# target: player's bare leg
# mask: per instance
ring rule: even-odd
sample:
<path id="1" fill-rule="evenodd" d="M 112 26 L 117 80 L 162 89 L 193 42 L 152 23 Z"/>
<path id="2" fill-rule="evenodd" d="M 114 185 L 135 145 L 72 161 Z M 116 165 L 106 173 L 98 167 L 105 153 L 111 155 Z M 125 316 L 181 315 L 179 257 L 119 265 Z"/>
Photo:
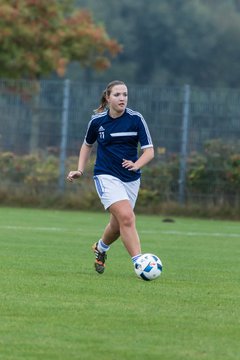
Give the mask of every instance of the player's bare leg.
<path id="1" fill-rule="evenodd" d="M 120 234 L 120 230 L 118 221 L 117 220 L 114 215 L 111 214 L 110 216 L 110 220 L 103 233 L 102 237 L 103 243 L 109 246 L 115 241 L 119 238 Z"/>
<path id="2" fill-rule="evenodd" d="M 110 212 L 117 221 L 119 225 L 119 229 L 122 240 L 124 245 L 131 257 L 141 254 L 141 249 L 140 242 L 135 222 L 135 215 L 131 206 L 130 202 L 127 200 L 121 200 L 111 205 L 109 209 Z"/>
<path id="3" fill-rule="evenodd" d="M 105 267 L 105 262 L 107 258 L 107 254 L 106 253 L 109 249 L 109 247 L 113 242 L 117 240 L 120 235 L 119 226 L 118 222 L 115 217 L 111 214 L 110 217 L 110 221 L 108 225 L 106 227 L 102 236 L 102 237 L 97 243 L 93 244 L 92 249 L 94 251 L 95 255 L 95 263 L 94 261 L 95 270 L 100 274 L 104 273 Z"/>
<path id="4" fill-rule="evenodd" d="M 129 254 L 133 259 L 137 257 L 141 254 L 141 249 L 139 237 L 136 229 L 135 220 L 135 215 L 132 208 L 131 203 L 127 200 L 121 200 L 111 205 L 109 209 L 110 213 L 110 221 L 106 227 L 101 238 L 98 243 L 95 243 L 92 248 L 95 254 L 95 270 L 100 274 L 104 273 L 105 267 L 105 261 L 107 257 L 106 251 L 110 248 L 108 247 L 121 236 L 123 243 Z M 108 249 L 104 249 L 105 245 Z"/>

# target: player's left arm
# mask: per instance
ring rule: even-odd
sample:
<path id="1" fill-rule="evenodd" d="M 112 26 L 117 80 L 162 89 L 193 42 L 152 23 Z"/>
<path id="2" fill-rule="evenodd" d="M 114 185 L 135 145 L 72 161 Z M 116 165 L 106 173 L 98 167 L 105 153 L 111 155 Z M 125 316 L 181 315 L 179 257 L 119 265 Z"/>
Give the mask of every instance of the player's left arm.
<path id="1" fill-rule="evenodd" d="M 130 160 L 124 159 L 123 158 L 122 166 L 127 169 L 131 171 L 136 171 L 140 169 L 154 158 L 154 149 L 150 133 L 146 122 L 142 115 L 139 113 L 138 118 L 139 122 L 138 123 L 138 131 L 139 141 L 141 146 L 142 152 L 141 156 L 134 162 Z"/>
<path id="2" fill-rule="evenodd" d="M 140 169 L 148 163 L 154 158 L 154 150 L 153 146 L 145 148 L 144 148 L 142 153 L 141 155 L 136 162 L 131 162 L 133 161 L 124 159 L 122 163 L 122 166 L 127 169 L 131 171 L 136 171 Z"/>

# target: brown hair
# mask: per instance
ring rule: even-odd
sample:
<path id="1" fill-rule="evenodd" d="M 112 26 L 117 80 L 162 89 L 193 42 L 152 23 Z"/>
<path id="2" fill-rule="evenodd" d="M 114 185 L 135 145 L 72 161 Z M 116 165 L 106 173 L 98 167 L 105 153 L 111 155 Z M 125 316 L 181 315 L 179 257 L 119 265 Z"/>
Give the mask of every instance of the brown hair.
<path id="1" fill-rule="evenodd" d="M 114 80 L 108 84 L 106 88 L 103 92 L 100 100 L 100 104 L 98 108 L 93 112 L 98 113 L 105 111 L 107 107 L 108 102 L 107 101 L 107 96 L 109 96 L 113 87 L 117 85 L 124 85 L 126 84 L 122 81 L 118 80 Z"/>

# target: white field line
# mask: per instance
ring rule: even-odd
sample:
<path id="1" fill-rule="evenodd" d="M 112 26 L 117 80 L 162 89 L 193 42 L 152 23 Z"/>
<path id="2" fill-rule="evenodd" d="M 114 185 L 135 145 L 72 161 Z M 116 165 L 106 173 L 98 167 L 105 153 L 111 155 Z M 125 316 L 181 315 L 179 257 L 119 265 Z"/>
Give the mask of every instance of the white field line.
<path id="1" fill-rule="evenodd" d="M 240 232 L 239 234 L 235 233 L 228 233 L 210 232 L 194 232 L 174 231 L 175 230 L 166 231 L 162 230 L 158 231 L 144 230 L 146 231 L 140 231 L 143 233 L 147 233 L 151 234 L 154 233 L 154 234 L 158 233 L 170 235 L 176 235 L 195 236 L 204 236 L 221 237 L 235 237 L 240 239 Z"/>
<path id="2" fill-rule="evenodd" d="M 0 226 L 0 229 L 11 230 L 16 230 L 39 231 L 50 231 L 57 232 L 68 231 L 71 229 L 56 227 L 38 227 L 20 226 L 16 226 L 12 225 L 8 226 L 2 225 L 4 226 Z"/>
<path id="3" fill-rule="evenodd" d="M 139 233 L 148 234 L 158 234 L 188 236 L 198 236 L 227 237 L 240 238 L 240 232 L 239 234 L 235 233 L 231 233 L 209 232 L 204 232 L 190 231 L 190 232 L 170 230 L 152 230 L 148 229 L 150 230 L 139 230 Z M 44 231 L 55 232 L 75 232 L 83 231 L 83 229 L 79 228 L 75 229 L 71 228 L 55 227 L 36 227 L 20 226 L 8 225 L 10 226 L 4 225 L 0 225 L 0 229 L 9 230 L 14 231 L 12 230 L 20 231 L 18 230 L 29 231 L 41 231 L 46 232 Z M 92 233 L 96 233 L 92 231 L 88 232 L 88 233 Z"/>

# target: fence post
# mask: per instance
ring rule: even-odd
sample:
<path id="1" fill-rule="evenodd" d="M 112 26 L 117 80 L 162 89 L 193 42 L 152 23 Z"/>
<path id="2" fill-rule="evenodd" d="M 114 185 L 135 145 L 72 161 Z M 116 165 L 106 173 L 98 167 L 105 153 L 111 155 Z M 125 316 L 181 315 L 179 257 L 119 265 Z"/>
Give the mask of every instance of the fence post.
<path id="1" fill-rule="evenodd" d="M 40 93 L 36 93 L 38 94 L 34 94 L 30 103 L 31 115 L 31 129 L 30 133 L 29 152 L 31 153 L 35 153 L 38 151 L 39 147 L 39 139 L 40 123 L 39 112 L 40 104 L 39 106 L 40 100 Z"/>
<path id="2" fill-rule="evenodd" d="M 187 83 L 185 86 L 184 84 L 184 95 L 182 119 L 182 134 L 181 145 L 180 162 L 179 183 L 179 202 L 182 206 L 185 202 L 185 189 L 186 181 L 187 159 L 188 142 L 189 122 L 189 118 L 190 96 L 190 87 Z"/>
<path id="3" fill-rule="evenodd" d="M 69 113 L 69 106 L 70 86 L 70 82 L 69 78 L 64 80 L 63 93 L 63 97 L 62 116 L 61 135 L 60 154 L 60 158 L 59 179 L 59 189 L 62 193 L 63 192 L 65 188 L 65 180 L 66 176 L 65 171 L 65 163 L 66 159 L 67 143 L 68 123 Z"/>

